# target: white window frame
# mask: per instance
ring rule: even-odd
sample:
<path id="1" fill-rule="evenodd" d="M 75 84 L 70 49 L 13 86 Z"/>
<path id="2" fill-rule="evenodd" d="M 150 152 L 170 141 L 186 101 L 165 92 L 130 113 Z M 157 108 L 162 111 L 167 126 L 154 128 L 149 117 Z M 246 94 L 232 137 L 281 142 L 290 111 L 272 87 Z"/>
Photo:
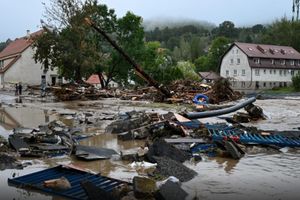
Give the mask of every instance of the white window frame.
<path id="1" fill-rule="evenodd" d="M 255 58 L 253 59 L 255 64 L 260 64 L 260 58 Z"/>
<path id="2" fill-rule="evenodd" d="M 280 62 L 281 65 L 285 65 L 286 62 L 285 59 L 282 59 Z"/>
<path id="3" fill-rule="evenodd" d="M 237 74 L 237 69 L 234 69 L 233 74 L 233 76 L 237 76 L 238 72 Z"/>
<path id="4" fill-rule="evenodd" d="M 271 61 L 272 66 L 273 65 L 275 64 L 275 60 L 273 58 Z"/>
<path id="5" fill-rule="evenodd" d="M 293 67 L 295 65 L 295 61 L 294 60 L 290 60 L 290 63 Z"/>
<path id="6" fill-rule="evenodd" d="M 260 76 L 260 70 L 259 69 L 255 69 L 255 74 L 256 76 Z"/>
<path id="7" fill-rule="evenodd" d="M 246 70 L 244 69 L 242 69 L 242 76 L 246 76 Z"/>

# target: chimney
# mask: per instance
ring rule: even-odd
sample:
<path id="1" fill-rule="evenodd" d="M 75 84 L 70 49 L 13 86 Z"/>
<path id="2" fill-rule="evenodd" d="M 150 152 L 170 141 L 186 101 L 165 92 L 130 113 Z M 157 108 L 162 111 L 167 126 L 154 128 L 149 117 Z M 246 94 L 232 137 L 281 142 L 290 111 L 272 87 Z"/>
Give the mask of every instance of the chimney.
<path id="1" fill-rule="evenodd" d="M 26 31 L 27 35 L 26 33 L 26 38 L 29 39 L 30 37 L 30 30 L 28 30 Z"/>

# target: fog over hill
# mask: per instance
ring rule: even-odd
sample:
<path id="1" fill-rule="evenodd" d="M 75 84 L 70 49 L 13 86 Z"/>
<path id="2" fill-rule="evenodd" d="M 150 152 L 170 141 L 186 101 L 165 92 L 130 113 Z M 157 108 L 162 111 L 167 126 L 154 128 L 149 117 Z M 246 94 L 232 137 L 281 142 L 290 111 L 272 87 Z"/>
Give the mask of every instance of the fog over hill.
<path id="1" fill-rule="evenodd" d="M 161 29 L 165 28 L 166 27 L 172 28 L 175 27 L 180 27 L 188 25 L 193 25 L 197 27 L 202 27 L 207 29 L 210 30 L 216 27 L 216 25 L 212 23 L 205 21 L 190 19 L 169 18 L 168 18 L 152 18 L 154 19 L 146 20 L 143 23 L 143 24 L 145 31 L 149 31 L 153 30 L 157 27 Z"/>

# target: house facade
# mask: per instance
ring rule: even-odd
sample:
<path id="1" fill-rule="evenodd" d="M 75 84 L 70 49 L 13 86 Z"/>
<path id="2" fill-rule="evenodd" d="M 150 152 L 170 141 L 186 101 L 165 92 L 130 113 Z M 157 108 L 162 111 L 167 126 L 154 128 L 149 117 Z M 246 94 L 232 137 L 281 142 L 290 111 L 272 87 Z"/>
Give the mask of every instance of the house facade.
<path id="1" fill-rule="evenodd" d="M 48 70 L 47 74 L 44 71 L 41 63 L 35 63 L 33 56 L 35 52 L 32 46 L 34 37 L 40 34 L 42 34 L 42 30 L 36 32 L 31 34 L 28 31 L 26 37 L 18 38 L 11 42 L 4 50 L 0 52 L 0 86 L 2 87 L 8 84 L 12 84 L 21 82 L 22 84 L 31 85 L 37 85 L 41 84 L 42 78 L 46 78 L 46 82 L 51 85 L 56 84 L 58 75 L 56 70 Z"/>
<path id="2" fill-rule="evenodd" d="M 280 87 L 287 86 L 292 84 L 292 77 L 300 72 L 300 53 L 291 47 L 286 46 L 282 46 L 258 44 L 242 43 L 237 42 L 232 44 L 222 58 L 220 66 L 220 75 L 225 78 L 227 78 L 231 81 L 233 89 L 246 92 L 251 91 L 258 90 L 271 89 L 275 87 Z"/>

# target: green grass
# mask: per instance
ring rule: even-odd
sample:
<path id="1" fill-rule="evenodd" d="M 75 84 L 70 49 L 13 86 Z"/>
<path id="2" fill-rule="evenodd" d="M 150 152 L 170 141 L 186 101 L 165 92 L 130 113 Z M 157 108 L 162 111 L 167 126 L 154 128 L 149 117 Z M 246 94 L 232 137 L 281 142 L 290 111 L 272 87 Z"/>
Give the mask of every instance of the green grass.
<path id="1" fill-rule="evenodd" d="M 293 88 L 295 87 L 290 86 L 288 87 L 280 87 L 269 90 L 264 91 L 263 93 L 270 94 L 284 94 L 298 92 Z"/>

